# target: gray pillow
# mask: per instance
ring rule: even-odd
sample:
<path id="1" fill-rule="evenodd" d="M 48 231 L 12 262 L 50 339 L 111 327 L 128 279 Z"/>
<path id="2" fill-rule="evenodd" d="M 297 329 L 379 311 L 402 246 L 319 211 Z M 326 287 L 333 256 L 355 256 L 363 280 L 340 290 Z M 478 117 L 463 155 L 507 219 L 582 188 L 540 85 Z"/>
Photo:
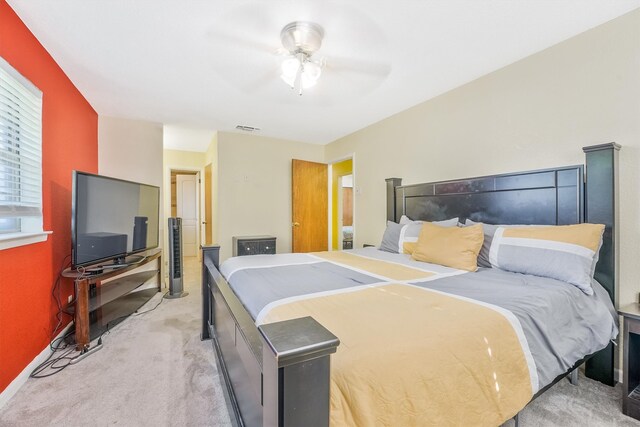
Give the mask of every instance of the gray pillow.
<path id="1" fill-rule="evenodd" d="M 494 235 L 499 227 L 503 227 L 507 226 L 507 225 L 498 225 L 489 224 L 478 222 L 473 221 L 467 218 L 464 225 L 469 226 L 477 224 L 482 224 L 483 228 L 484 238 L 483 244 L 478 256 L 477 262 L 479 267 L 492 268 L 489 258 L 490 250 Z M 521 227 L 525 225 L 508 225 L 510 228 L 511 227 Z"/>
<path id="2" fill-rule="evenodd" d="M 382 241 L 380 245 L 380 250 L 395 253 L 399 253 L 399 243 L 400 235 L 403 225 L 401 225 L 391 221 L 387 221 L 387 226 L 382 238 Z"/>
<path id="3" fill-rule="evenodd" d="M 495 233 L 499 225 L 494 225 L 483 223 L 475 222 L 469 219 L 466 219 L 465 226 L 469 226 L 477 224 L 482 224 L 484 236 L 483 244 L 478 255 L 477 263 L 479 267 L 491 268 L 491 264 L 489 260 L 489 255 L 492 241 Z"/>

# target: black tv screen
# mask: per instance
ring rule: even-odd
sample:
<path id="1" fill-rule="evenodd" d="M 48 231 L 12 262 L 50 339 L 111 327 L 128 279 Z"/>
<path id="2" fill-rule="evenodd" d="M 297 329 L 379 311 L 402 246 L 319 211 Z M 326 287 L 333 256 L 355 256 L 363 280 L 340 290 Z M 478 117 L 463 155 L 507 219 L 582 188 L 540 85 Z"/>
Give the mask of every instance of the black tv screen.
<path id="1" fill-rule="evenodd" d="M 74 170 L 73 177 L 72 216 L 72 263 L 74 267 L 91 265 L 106 260 L 116 260 L 120 262 L 128 255 L 157 247 L 159 242 L 159 204 L 160 192 L 159 187 L 87 173 Z"/>

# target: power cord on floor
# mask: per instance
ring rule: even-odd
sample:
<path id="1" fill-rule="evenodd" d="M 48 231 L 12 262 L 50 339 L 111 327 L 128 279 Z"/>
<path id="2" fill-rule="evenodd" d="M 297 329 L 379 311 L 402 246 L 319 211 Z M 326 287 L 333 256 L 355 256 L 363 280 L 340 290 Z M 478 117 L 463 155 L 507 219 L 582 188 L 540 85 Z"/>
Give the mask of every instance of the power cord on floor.
<path id="1" fill-rule="evenodd" d="M 33 378 L 45 378 L 56 374 L 63 370 L 71 364 L 73 357 L 69 357 L 70 354 L 75 351 L 75 346 L 66 342 L 66 339 L 74 332 L 70 331 L 63 336 L 56 338 L 50 343 L 51 353 L 44 362 L 39 365 L 31 372 L 30 377 Z M 55 357 L 54 357 L 58 352 L 62 352 L 63 353 Z"/>
<path id="2" fill-rule="evenodd" d="M 162 296 L 159 302 L 152 308 L 148 310 L 142 312 L 138 312 L 137 310 L 132 314 L 135 316 L 137 316 L 145 314 L 150 312 L 153 311 L 160 306 L 165 299 L 166 295 L 170 292 L 168 291 L 162 295 Z"/>
<path id="3" fill-rule="evenodd" d="M 65 335 L 52 340 L 49 345 L 52 351 L 45 361 L 36 367 L 30 374 L 30 378 L 45 378 L 59 373 L 71 364 L 74 357 L 69 357 L 75 351 L 75 344 L 70 344 L 65 340 L 72 335 L 75 331 L 68 331 Z M 59 310 L 57 314 L 58 323 L 54 329 L 55 334 L 59 328 L 62 322 L 62 313 L 63 311 L 59 296 L 59 287 L 61 275 L 59 275 L 54 285 L 54 289 L 52 293 L 57 303 Z M 96 345 L 98 346 L 102 344 L 103 336 L 111 333 L 111 325 L 130 316 L 124 315 L 110 321 L 105 325 L 106 329 L 98 338 Z M 161 305 L 169 291 L 167 291 L 162 296 L 159 302 L 151 309 L 140 312 L 136 311 L 132 315 L 136 316 L 145 314 L 155 310 Z M 63 352 L 55 358 L 54 356 L 57 352 Z"/>

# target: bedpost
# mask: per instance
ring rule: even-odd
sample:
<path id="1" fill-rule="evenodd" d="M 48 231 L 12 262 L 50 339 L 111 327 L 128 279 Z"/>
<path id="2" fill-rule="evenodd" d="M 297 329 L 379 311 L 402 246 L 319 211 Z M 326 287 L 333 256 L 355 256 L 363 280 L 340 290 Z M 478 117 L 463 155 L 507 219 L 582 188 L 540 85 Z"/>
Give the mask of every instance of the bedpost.
<path id="1" fill-rule="evenodd" d="M 608 143 L 583 148 L 586 158 L 585 207 L 585 222 L 605 224 L 605 228 L 601 250 L 595 272 L 595 278 L 608 292 L 616 308 L 618 307 L 618 278 L 619 262 L 618 258 L 619 246 L 618 215 L 618 152 L 621 147 L 615 143 Z M 611 342 L 605 349 L 599 352 L 586 363 L 586 376 L 612 386 L 615 385 L 614 371 L 615 355 L 614 349 Z"/>
<path id="2" fill-rule="evenodd" d="M 258 327 L 263 340 L 263 427 L 294 427 L 298 426 L 315 427 L 328 427 L 330 408 L 329 396 L 330 386 L 330 355 L 335 352 L 339 343 L 338 338 L 311 317 L 305 317 L 262 325 Z"/>
<path id="3" fill-rule="evenodd" d="M 212 263 L 217 268 L 219 268 L 219 256 L 220 246 L 217 245 L 213 246 L 202 246 L 202 286 L 202 321 L 201 340 L 207 340 L 211 338 L 209 327 L 211 313 L 211 295 L 210 284 L 208 278 L 209 271 L 206 266 L 207 262 Z"/>
<path id="4" fill-rule="evenodd" d="M 395 188 L 401 185 L 403 179 L 399 178 L 386 178 L 386 193 L 387 215 L 387 221 L 398 222 L 400 218 L 396 218 L 396 201 Z"/>

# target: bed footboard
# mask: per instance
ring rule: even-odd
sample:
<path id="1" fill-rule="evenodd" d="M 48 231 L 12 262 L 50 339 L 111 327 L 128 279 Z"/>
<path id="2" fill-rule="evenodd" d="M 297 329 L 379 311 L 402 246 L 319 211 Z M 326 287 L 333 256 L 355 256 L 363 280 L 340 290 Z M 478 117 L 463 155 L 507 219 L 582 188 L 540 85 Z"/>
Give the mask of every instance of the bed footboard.
<path id="1" fill-rule="evenodd" d="M 329 420 L 330 355 L 336 351 L 340 340 L 311 317 L 307 317 L 269 324 L 256 327 L 252 319 L 219 271 L 219 246 L 203 247 L 202 284 L 202 340 L 211 339 L 217 357 L 219 373 L 224 382 L 223 389 L 233 424 L 239 426 L 274 426 L 291 427 L 303 425 L 311 427 L 328 427 Z"/>

